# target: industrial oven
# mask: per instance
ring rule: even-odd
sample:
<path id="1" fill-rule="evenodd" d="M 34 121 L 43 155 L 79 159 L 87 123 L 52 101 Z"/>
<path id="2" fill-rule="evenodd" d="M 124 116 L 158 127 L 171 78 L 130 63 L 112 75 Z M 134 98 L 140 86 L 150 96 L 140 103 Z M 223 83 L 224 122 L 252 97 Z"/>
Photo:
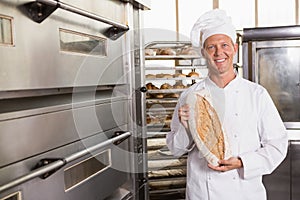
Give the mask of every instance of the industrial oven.
<path id="1" fill-rule="evenodd" d="M 149 8 L 149 1 L 103 0 L 99 1 L 87 0 L 59 0 L 0 0 L 0 157 L 0 200 L 7 200 L 58 200 L 140 199 L 147 199 L 147 168 L 145 152 L 145 138 L 143 106 L 142 80 L 143 74 L 143 38 L 140 30 L 142 26 L 142 11 Z"/>
<path id="2" fill-rule="evenodd" d="M 264 181 L 267 191 L 268 199 L 277 200 L 287 199 L 292 200 L 300 199 L 300 170 L 299 166 L 300 158 L 299 154 L 300 150 L 300 56 L 300 26 L 284 26 L 282 27 L 272 27 L 248 28 L 244 29 L 243 36 L 243 73 L 245 78 L 263 85 L 269 92 L 283 120 L 288 132 L 289 140 L 289 148 L 287 157 L 279 167 L 270 175 L 264 176 Z"/>

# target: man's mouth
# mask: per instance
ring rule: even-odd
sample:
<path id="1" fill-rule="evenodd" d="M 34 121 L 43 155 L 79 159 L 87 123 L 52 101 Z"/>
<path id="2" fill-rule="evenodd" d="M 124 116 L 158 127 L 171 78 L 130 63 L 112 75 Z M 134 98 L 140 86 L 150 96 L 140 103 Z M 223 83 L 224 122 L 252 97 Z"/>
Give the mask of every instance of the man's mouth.
<path id="1" fill-rule="evenodd" d="M 221 59 L 215 60 L 216 63 L 220 63 L 225 61 L 225 57 L 224 59 Z"/>

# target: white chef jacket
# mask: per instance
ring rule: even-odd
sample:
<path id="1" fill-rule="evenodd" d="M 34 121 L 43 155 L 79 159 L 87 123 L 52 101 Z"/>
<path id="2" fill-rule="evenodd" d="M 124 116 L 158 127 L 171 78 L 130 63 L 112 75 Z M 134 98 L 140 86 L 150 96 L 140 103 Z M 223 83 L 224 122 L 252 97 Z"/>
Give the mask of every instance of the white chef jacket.
<path id="1" fill-rule="evenodd" d="M 187 171 L 187 177 L 186 200 L 266 200 L 266 192 L 262 182 L 262 175 L 269 174 L 282 162 L 286 155 L 288 143 L 287 132 L 278 112 L 267 91 L 260 85 L 237 76 L 224 88 L 220 88 L 208 78 L 192 86 L 184 92 L 182 94 L 175 109 L 171 125 L 171 130 L 167 135 L 167 145 L 171 152 L 176 156 L 180 156 L 188 152 Z M 185 100 L 188 93 L 192 91 L 203 89 L 209 89 L 212 96 L 212 102 L 218 114 L 223 127 L 223 131 L 227 136 L 232 156 L 240 157 L 243 163 L 243 168 L 232 170 L 225 172 L 218 172 L 208 168 L 207 162 L 195 146 L 184 128 L 180 122 L 178 116 L 178 108 L 185 104 Z"/>

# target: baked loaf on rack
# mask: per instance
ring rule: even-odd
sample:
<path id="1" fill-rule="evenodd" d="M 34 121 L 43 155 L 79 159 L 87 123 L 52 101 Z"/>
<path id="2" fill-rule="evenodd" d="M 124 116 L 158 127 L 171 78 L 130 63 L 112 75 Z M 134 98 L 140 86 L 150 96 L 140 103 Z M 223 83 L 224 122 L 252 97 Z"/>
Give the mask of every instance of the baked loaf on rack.
<path id="1" fill-rule="evenodd" d="M 173 75 L 169 74 L 161 73 L 160 74 L 156 74 L 156 78 L 173 78 Z"/>
<path id="2" fill-rule="evenodd" d="M 160 89 L 172 89 L 173 88 L 169 83 L 165 83 L 161 85 Z"/>
<path id="3" fill-rule="evenodd" d="M 200 55 L 200 51 L 199 49 L 195 49 L 195 48 L 190 46 L 186 46 L 182 48 L 180 52 L 180 55 L 187 55 L 200 56 L 201 54 Z"/>
<path id="4" fill-rule="evenodd" d="M 156 49 L 145 49 L 145 55 L 148 56 L 155 56 L 156 54 Z"/>
<path id="5" fill-rule="evenodd" d="M 199 73 L 195 72 L 191 72 L 186 76 L 191 77 L 199 77 Z"/>
<path id="6" fill-rule="evenodd" d="M 155 86 L 155 85 L 150 82 L 146 84 L 146 88 L 149 90 L 158 90 L 159 88 Z"/>
<path id="7" fill-rule="evenodd" d="M 190 119 L 188 123 L 189 125 L 189 129 L 192 135 L 196 145 L 202 154 L 211 165 L 217 166 L 219 160 L 225 158 L 225 154 L 228 155 L 229 150 L 227 146 L 227 140 L 222 129 L 221 123 L 215 110 L 211 104 L 207 97 L 210 95 L 206 92 L 199 93 L 195 92 L 188 95 L 187 99 L 187 103 L 190 108 Z"/>
<path id="8" fill-rule="evenodd" d="M 182 83 L 180 82 L 176 82 L 173 86 L 174 89 L 183 89 L 187 87 Z"/>
<path id="9" fill-rule="evenodd" d="M 148 79 L 155 79 L 156 77 L 156 75 L 152 74 L 147 74 L 146 77 Z"/>
<path id="10" fill-rule="evenodd" d="M 157 51 L 157 55 L 176 55 L 176 51 L 174 49 L 170 48 L 162 48 Z"/>
<path id="11" fill-rule="evenodd" d="M 180 77 L 186 77 L 186 74 L 180 73 L 176 73 L 172 76 L 175 78 Z"/>

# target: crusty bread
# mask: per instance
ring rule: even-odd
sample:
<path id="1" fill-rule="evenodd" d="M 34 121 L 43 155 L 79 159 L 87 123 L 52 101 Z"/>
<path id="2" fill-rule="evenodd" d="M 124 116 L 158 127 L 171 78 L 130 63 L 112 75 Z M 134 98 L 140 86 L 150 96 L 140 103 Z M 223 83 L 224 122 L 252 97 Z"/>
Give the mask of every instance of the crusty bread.
<path id="1" fill-rule="evenodd" d="M 155 56 L 156 54 L 156 49 L 145 49 L 145 55 L 148 56 Z"/>
<path id="2" fill-rule="evenodd" d="M 146 84 L 146 88 L 149 90 L 156 90 L 160 89 L 158 88 L 150 82 Z"/>
<path id="3" fill-rule="evenodd" d="M 188 95 L 187 99 L 187 103 L 190 108 L 190 119 L 188 122 L 190 131 L 192 135 L 196 145 L 202 154 L 211 165 L 217 166 L 220 159 L 223 159 L 230 154 L 229 151 L 227 139 L 223 131 L 221 123 L 215 110 L 208 99 L 206 98 L 207 94 L 207 91 L 203 92 L 202 91 L 202 95 L 196 92 Z"/>
<path id="4" fill-rule="evenodd" d="M 175 77 L 173 78 L 180 77 L 186 77 L 186 75 L 181 73 L 177 73 L 173 75 Z"/>
<path id="5" fill-rule="evenodd" d="M 170 48 L 164 48 L 160 49 L 157 53 L 157 55 L 176 55 L 176 51 Z"/>
<path id="6" fill-rule="evenodd" d="M 147 74 L 146 77 L 148 79 L 155 79 L 156 77 L 156 75 L 152 74 Z"/>
<path id="7" fill-rule="evenodd" d="M 184 83 L 178 82 L 176 82 L 173 86 L 174 89 L 184 89 L 185 87 L 186 86 L 182 84 Z"/>
<path id="8" fill-rule="evenodd" d="M 189 55 L 200 56 L 200 49 L 197 49 L 193 47 L 187 46 L 181 49 L 183 50 L 180 51 L 180 55 Z"/>
<path id="9" fill-rule="evenodd" d="M 172 87 L 169 83 L 165 83 L 161 85 L 160 88 L 161 89 L 172 89 Z"/>
<path id="10" fill-rule="evenodd" d="M 191 77 L 199 77 L 199 74 L 196 72 L 191 72 L 186 76 Z"/>
<path id="11" fill-rule="evenodd" d="M 160 74 L 156 74 L 156 78 L 173 78 L 173 75 L 169 74 L 161 73 Z"/>
<path id="12" fill-rule="evenodd" d="M 205 98 L 199 95 L 197 95 L 197 102 L 195 106 L 195 115 L 196 125 L 197 131 L 199 136 L 211 153 L 215 155 L 218 159 L 224 159 L 225 148 L 224 143 L 224 138 L 222 128 L 219 119 L 215 110 Z"/>
<path id="13" fill-rule="evenodd" d="M 155 94 L 155 98 L 160 98 L 158 99 L 164 98 L 164 94 L 158 93 L 160 94 Z"/>

